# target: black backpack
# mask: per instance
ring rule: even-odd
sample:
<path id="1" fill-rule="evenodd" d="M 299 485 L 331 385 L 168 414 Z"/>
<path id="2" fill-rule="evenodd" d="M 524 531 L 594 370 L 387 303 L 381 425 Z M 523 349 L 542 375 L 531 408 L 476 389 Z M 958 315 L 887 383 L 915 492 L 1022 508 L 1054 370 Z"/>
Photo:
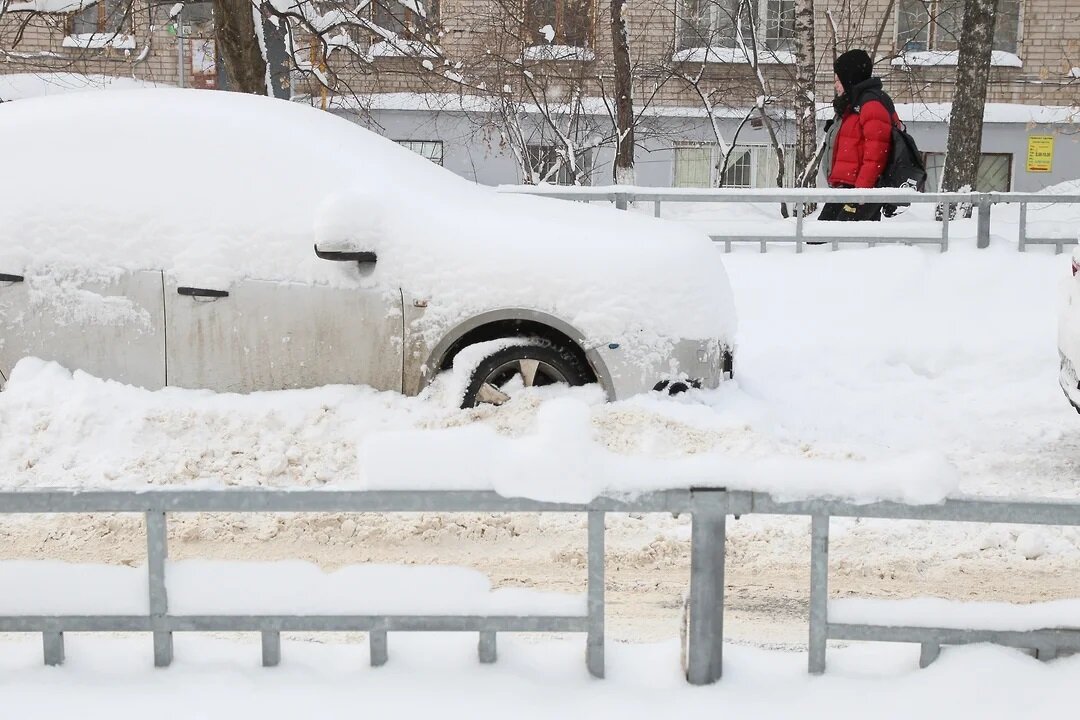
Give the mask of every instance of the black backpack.
<path id="1" fill-rule="evenodd" d="M 877 183 L 877 187 L 913 189 L 924 193 L 927 174 L 923 157 L 913 137 L 907 131 L 903 123 L 893 122 L 889 153 L 885 168 Z M 895 114 L 895 107 L 890 97 L 882 91 L 866 91 L 860 98 L 860 105 L 868 99 L 873 99 L 882 102 L 891 117 Z M 907 206 L 911 203 L 897 203 L 896 206 Z"/>

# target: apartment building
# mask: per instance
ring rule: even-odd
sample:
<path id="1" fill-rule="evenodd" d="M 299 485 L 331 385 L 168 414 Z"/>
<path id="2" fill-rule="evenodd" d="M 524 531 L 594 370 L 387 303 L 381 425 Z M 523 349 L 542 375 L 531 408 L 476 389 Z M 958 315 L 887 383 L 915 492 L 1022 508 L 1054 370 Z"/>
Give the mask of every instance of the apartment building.
<path id="1" fill-rule="evenodd" d="M 601 0 L 387 0 L 357 5 L 304 0 L 289 8 L 292 20 L 274 19 L 275 27 L 288 26 L 289 94 L 375 130 L 466 177 L 487 184 L 527 182 L 610 182 L 612 155 L 612 40 L 609 5 Z M 774 144 L 790 146 L 794 137 L 791 108 L 795 88 L 794 0 L 631 0 L 627 3 L 637 125 L 637 180 L 644 185 L 764 187 L 776 184 L 779 164 Z M 209 89 L 228 85 L 215 44 L 212 3 L 159 4 L 146 0 L 10 0 L 0 20 L 0 73 L 38 78 L 102 76 Z M 1080 0 L 999 0 L 979 184 L 985 190 L 1036 190 L 1080 175 Z M 822 121 L 828 114 L 834 53 L 854 46 L 876 51 L 877 70 L 927 157 L 932 187 L 943 163 L 963 0 L 820 0 L 815 11 L 816 92 Z M 722 146 L 735 146 L 721 170 Z"/>

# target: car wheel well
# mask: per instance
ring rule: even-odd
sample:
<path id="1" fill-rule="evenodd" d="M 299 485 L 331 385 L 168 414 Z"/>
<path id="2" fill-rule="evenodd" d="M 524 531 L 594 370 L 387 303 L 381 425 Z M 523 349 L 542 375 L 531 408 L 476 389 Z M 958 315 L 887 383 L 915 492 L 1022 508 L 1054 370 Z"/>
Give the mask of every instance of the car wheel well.
<path id="1" fill-rule="evenodd" d="M 600 379 L 580 344 L 564 333 L 543 323 L 529 320 L 499 320 L 472 329 L 465 333 L 449 347 L 440 362 L 440 370 L 449 370 L 452 366 L 455 356 L 465 347 L 479 343 L 510 337 L 537 337 L 548 341 L 573 353 L 590 372 L 592 382 Z"/>

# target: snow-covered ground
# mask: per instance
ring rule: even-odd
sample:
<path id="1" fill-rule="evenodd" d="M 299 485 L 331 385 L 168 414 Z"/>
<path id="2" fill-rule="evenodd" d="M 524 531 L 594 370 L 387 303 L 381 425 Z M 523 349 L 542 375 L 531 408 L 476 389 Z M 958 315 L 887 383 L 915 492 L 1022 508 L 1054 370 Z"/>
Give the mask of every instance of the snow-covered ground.
<path id="1" fill-rule="evenodd" d="M 715 687 L 691 688 L 679 677 L 677 644 L 608 646 L 608 679 L 595 681 L 584 672 L 582 642 L 500 642 L 500 661 L 490 666 L 477 665 L 475 637 L 436 638 L 391 636 L 389 664 L 375 670 L 368 668 L 364 645 L 284 642 L 282 666 L 272 669 L 258 668 L 258 641 L 252 637 L 245 643 L 186 636 L 176 638 L 177 661 L 167 671 L 153 669 L 149 638 L 104 640 L 76 637 L 68 641 L 68 660 L 62 668 L 41 667 L 39 642 L 0 644 L 0 701 L 11 717 L 154 718 L 329 717 L 469 718 L 474 719 L 581 717 L 634 719 L 714 716 L 719 712 L 768 720 L 801 717 L 906 719 L 914 717 L 971 717 L 994 720 L 1060 715 L 1074 704 L 1080 658 L 1062 658 L 1046 665 L 1018 652 L 989 647 L 948 648 L 934 666 L 920 671 L 911 648 L 868 647 L 830 652 L 830 669 L 824 677 L 807 676 L 804 655 L 732 646 L 725 653 L 725 676 Z"/>
<path id="2" fill-rule="evenodd" d="M 478 436 L 517 448 L 568 447 L 558 464 L 542 453 L 523 455 L 538 464 L 499 490 L 546 497 L 598 491 L 565 460 L 584 457 L 600 475 L 606 462 L 671 463 L 747 473 L 759 467 L 761 487 L 795 494 L 821 491 L 821 467 L 842 473 L 830 492 L 862 498 L 956 492 L 993 496 L 1080 498 L 1080 421 L 1057 387 L 1056 306 L 1060 281 L 1071 281 L 1068 258 L 1038 250 L 1021 254 L 1005 239 L 975 251 L 970 224 L 960 223 L 950 252 L 914 248 L 741 252 L 724 258 L 740 318 L 735 380 L 718 390 L 605 404 L 596 388 L 527 392 L 503 407 L 461 411 L 436 389 L 421 399 L 343 387 L 237 396 L 169 389 L 151 394 L 30 360 L 21 364 L 0 398 L 0 482 L 4 487 L 89 486 L 157 488 L 175 486 L 375 487 L 398 481 L 415 486 L 431 463 L 409 446 L 443 453 L 441 461 L 477 462 Z M 798 712 L 865 717 L 869 692 L 874 716 L 951 715 L 1018 717 L 1067 708 L 1080 668 L 1075 657 L 1041 665 L 1018 652 L 992 648 L 956 648 L 928 670 L 916 671 L 917 647 L 851 647 L 831 650 L 827 677 L 807 678 L 804 654 L 743 645 L 798 649 L 804 643 L 809 523 L 803 519 L 747 516 L 729 524 L 728 635 L 733 640 L 721 685 L 701 692 L 682 688 L 675 645 L 611 644 L 608 680 L 595 684 L 584 675 L 581 640 L 504 641 L 496 667 L 475 667 L 475 638 L 391 638 L 391 665 L 368 672 L 362 646 L 288 643 L 282 668 L 260 671 L 255 644 L 179 637 L 177 666 L 162 674 L 149 671 L 149 640 L 72 639 L 64 669 L 42 669 L 38 641 L 0 643 L 0 700 L 50 715 L 86 708 L 120 716 L 107 700 L 123 694 L 125 714 L 156 707 L 178 716 L 299 711 L 318 695 L 320 707 L 503 716 L 511 702 L 516 714 L 547 716 L 570 709 L 631 717 L 722 709 L 786 718 Z M 330 568 L 357 562 L 412 562 L 474 566 L 489 576 L 492 586 L 580 592 L 584 582 L 584 521 L 580 517 L 401 515 L 178 516 L 171 524 L 173 559 L 306 559 Z M 1080 529 L 854 520 L 833 522 L 831 594 L 896 598 L 925 595 L 1020 602 L 1077 597 Z M 609 518 L 609 631 L 615 640 L 661 640 L 675 635 L 687 573 L 688 519 L 651 515 Z M 0 518 L 0 559 L 43 558 L 133 564 L 145 554 L 140 518 L 130 516 Z M 1047 221 L 1065 236 L 1079 225 L 1060 213 Z M 1008 210 L 995 215 L 998 239 L 1008 236 Z"/>

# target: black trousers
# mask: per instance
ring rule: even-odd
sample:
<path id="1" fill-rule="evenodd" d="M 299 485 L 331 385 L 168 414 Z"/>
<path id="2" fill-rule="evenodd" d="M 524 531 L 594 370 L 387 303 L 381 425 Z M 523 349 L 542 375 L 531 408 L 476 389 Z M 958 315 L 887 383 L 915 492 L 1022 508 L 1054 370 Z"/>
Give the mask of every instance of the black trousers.
<path id="1" fill-rule="evenodd" d="M 857 210 L 854 217 L 841 217 L 842 214 L 850 215 L 842 211 L 842 204 L 838 203 L 828 203 L 823 206 L 817 220 L 824 221 L 853 220 L 862 221 L 880 221 L 882 204 L 861 204 L 856 206 Z"/>

